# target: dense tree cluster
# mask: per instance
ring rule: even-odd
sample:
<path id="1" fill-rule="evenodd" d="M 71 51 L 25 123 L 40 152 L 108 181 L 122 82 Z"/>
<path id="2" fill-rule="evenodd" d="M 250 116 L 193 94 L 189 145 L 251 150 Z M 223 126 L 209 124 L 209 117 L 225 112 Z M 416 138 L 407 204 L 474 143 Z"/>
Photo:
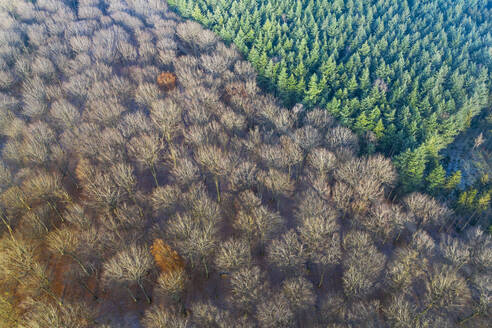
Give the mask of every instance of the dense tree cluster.
<path id="1" fill-rule="evenodd" d="M 439 151 L 452 141 L 455 136 L 469 127 L 471 119 L 479 113 L 487 103 L 491 90 L 490 73 L 492 69 L 491 37 L 489 32 L 492 28 L 490 3 L 483 0 L 461 1 L 435 0 L 431 1 L 417 0 L 344 1 L 302 0 L 168 0 L 184 16 L 193 18 L 215 31 L 224 39 L 235 43 L 240 50 L 258 70 L 260 85 L 275 92 L 289 106 L 302 99 L 305 105 L 324 108 L 363 138 L 363 151 L 368 154 L 376 149 L 396 158 L 396 163 L 406 190 L 422 190 L 427 182 L 425 178 L 434 179 L 436 163 L 440 160 Z"/>
<path id="2" fill-rule="evenodd" d="M 141 327 L 149 328 L 212 327 L 486 327 L 491 319 L 492 237 L 474 226 L 458 236 L 453 229 L 454 213 L 431 197 L 416 192 L 398 200 L 392 191 L 398 177 L 390 160 L 380 155 L 357 157 L 359 146 L 356 136 L 347 128 L 337 125 L 325 110 L 304 111 L 300 104 L 291 111 L 257 89 L 255 68 L 241 59 L 237 48 L 224 46 L 211 31 L 205 30 L 197 23 L 182 20 L 169 10 L 163 0 L 20 0 L 0 2 L 0 132 L 1 138 L 0 193 L 0 327 L 76 328 Z"/>

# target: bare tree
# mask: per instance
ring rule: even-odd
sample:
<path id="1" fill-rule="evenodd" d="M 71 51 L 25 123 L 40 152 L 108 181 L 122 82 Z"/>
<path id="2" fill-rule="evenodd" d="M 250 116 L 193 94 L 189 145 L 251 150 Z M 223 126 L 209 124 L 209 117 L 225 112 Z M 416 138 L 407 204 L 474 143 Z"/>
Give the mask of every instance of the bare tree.
<path id="1" fill-rule="evenodd" d="M 371 157 L 369 158 L 359 158 L 348 161 L 338 167 L 335 171 L 335 176 L 337 180 L 342 181 L 351 186 L 358 195 L 360 200 L 364 202 L 377 200 L 382 197 L 384 191 L 383 186 L 388 183 L 393 183 L 395 176 L 394 169 L 392 169 L 391 163 L 380 157 Z M 385 168 L 389 165 L 389 169 Z"/>
<path id="2" fill-rule="evenodd" d="M 29 125 L 23 135 L 23 139 L 21 143 L 13 143 L 15 149 L 9 149 L 10 152 L 16 152 L 18 154 L 15 158 L 19 158 L 25 164 L 29 164 L 35 166 L 46 167 L 50 160 L 50 148 L 55 142 L 55 134 L 46 123 L 39 121 Z M 11 153 L 11 154 L 15 156 L 15 154 Z"/>
<path id="3" fill-rule="evenodd" d="M 53 227 L 56 223 L 56 221 L 60 219 L 56 217 L 56 214 L 50 206 L 46 204 L 42 204 L 44 205 L 37 206 L 26 212 L 22 217 L 22 223 L 25 237 L 30 235 L 35 238 L 39 237 L 40 238 L 44 237 Z"/>
<path id="4" fill-rule="evenodd" d="M 325 139 L 327 147 L 331 150 L 335 151 L 341 148 L 348 149 L 355 155 L 359 150 L 359 145 L 358 140 L 356 135 L 352 133 L 349 129 L 344 127 L 338 126 L 327 132 Z"/>
<path id="5" fill-rule="evenodd" d="M 174 219 L 169 222 L 166 228 L 166 232 L 172 242 L 176 247 L 180 254 L 190 261 L 193 266 L 202 262 L 207 278 L 209 273 L 208 269 L 207 262 L 211 254 L 216 248 L 218 241 L 218 228 L 214 221 L 209 218 L 203 217 L 195 217 L 185 214 L 184 215 L 178 214 Z"/>
<path id="6" fill-rule="evenodd" d="M 31 209 L 28 198 L 19 186 L 15 185 L 2 192 L 1 196 L 1 202 L 4 208 L 9 215 L 17 216 L 27 211 L 30 211 Z"/>
<path id="7" fill-rule="evenodd" d="M 50 111 L 50 115 L 56 123 L 59 128 L 64 129 L 70 129 L 74 127 L 76 122 L 80 121 L 80 115 L 78 110 L 71 104 L 66 100 L 62 99 L 52 103 Z"/>
<path id="8" fill-rule="evenodd" d="M 216 146 L 212 145 L 205 145 L 198 148 L 195 154 L 195 158 L 213 177 L 215 184 L 217 195 L 217 199 L 220 204 L 221 199 L 220 195 L 219 178 L 220 177 L 228 174 L 231 169 L 232 163 L 228 152 L 221 149 Z"/>
<path id="9" fill-rule="evenodd" d="M 0 161 L 0 190 L 2 191 L 9 187 L 13 181 L 12 180 L 12 174 L 8 166 L 5 165 L 3 161 Z"/>
<path id="10" fill-rule="evenodd" d="M 135 101 L 139 104 L 150 108 L 153 102 L 157 101 L 159 97 L 160 93 L 159 89 L 156 84 L 148 83 L 144 83 L 139 85 L 136 91 L 135 96 Z"/>
<path id="11" fill-rule="evenodd" d="M 109 174 L 103 173 L 93 167 L 88 160 L 80 160 L 76 168 L 76 176 L 82 183 L 83 190 L 87 194 L 89 203 L 96 208 L 101 208 L 114 209 L 120 204 L 123 199 L 123 190 L 117 187 Z"/>
<path id="12" fill-rule="evenodd" d="M 429 323 L 423 318 L 415 320 L 416 314 L 416 306 L 412 304 L 407 300 L 406 300 L 404 295 L 395 295 L 392 299 L 388 307 L 384 309 L 386 317 L 391 324 L 395 327 L 401 328 L 422 327 Z"/>
<path id="13" fill-rule="evenodd" d="M 343 314 L 342 310 L 347 305 L 344 299 L 344 295 L 340 293 L 328 292 L 322 295 L 319 303 L 320 321 L 323 324 L 334 327 L 342 327 L 342 325 L 338 325 L 336 324 L 344 322 Z"/>
<path id="14" fill-rule="evenodd" d="M 336 264 L 340 261 L 341 257 L 340 238 L 338 232 L 339 228 L 335 220 L 336 217 L 324 216 L 309 216 L 303 218 L 301 222 L 301 226 L 298 228 L 300 240 L 305 246 L 307 255 L 311 261 L 319 265 L 321 270 L 320 280 L 318 286 L 321 287 L 323 280 L 325 269 L 330 265 Z"/>
<path id="15" fill-rule="evenodd" d="M 220 120 L 224 127 L 228 130 L 230 134 L 235 135 L 241 135 L 244 131 L 246 127 L 246 121 L 245 117 L 241 114 L 239 114 L 231 110 L 227 111 L 226 111 L 221 115 Z"/>
<path id="16" fill-rule="evenodd" d="M 181 42 L 178 47 L 187 53 L 192 54 L 196 56 L 202 53 L 210 52 L 217 42 L 215 35 L 211 31 L 205 30 L 197 23 L 191 21 L 187 21 L 178 25 L 176 29 L 176 34 Z"/>
<path id="17" fill-rule="evenodd" d="M 73 203 L 66 207 L 64 215 L 65 220 L 74 226 L 80 229 L 80 230 L 84 230 L 90 227 L 92 223 L 91 217 L 86 213 L 83 207 L 75 203 Z"/>
<path id="18" fill-rule="evenodd" d="M 337 208 L 343 212 L 346 213 L 350 211 L 350 205 L 351 201 L 354 196 L 354 192 L 351 187 L 346 184 L 341 182 L 337 182 L 334 187 L 333 189 L 333 193 L 332 194 L 333 200 Z"/>
<path id="19" fill-rule="evenodd" d="M 318 108 L 309 111 L 306 115 L 304 119 L 304 125 L 310 125 L 315 128 L 319 130 L 320 133 L 325 134 L 327 129 L 333 126 L 334 120 L 328 113 L 328 111 Z"/>
<path id="20" fill-rule="evenodd" d="M 286 168 L 284 158 L 285 154 L 282 150 L 282 148 L 276 145 L 265 144 L 260 146 L 262 147 L 257 150 L 257 155 L 264 163 L 265 167 L 277 168 L 281 169 Z"/>
<path id="21" fill-rule="evenodd" d="M 307 259 L 307 254 L 304 245 L 300 242 L 297 234 L 294 230 L 290 230 L 283 235 L 280 239 L 274 240 L 268 245 L 267 254 L 267 260 L 281 270 L 289 274 L 294 274 L 298 275 L 303 273 Z"/>
<path id="22" fill-rule="evenodd" d="M 159 163 L 162 158 L 162 153 L 165 147 L 163 141 L 160 137 L 153 135 L 146 135 L 148 134 L 132 138 L 128 146 L 128 150 L 132 157 L 149 168 L 154 179 L 156 187 L 159 186 L 157 174 L 157 167 Z"/>
<path id="23" fill-rule="evenodd" d="M 131 165 L 124 163 L 117 163 L 110 168 L 111 176 L 115 184 L 125 192 L 126 192 L 130 199 L 132 199 L 136 204 L 136 200 L 134 196 L 136 189 L 136 185 L 137 181 L 133 171 L 133 167 Z"/>
<path id="24" fill-rule="evenodd" d="M 182 328 L 187 328 L 191 327 L 189 320 L 181 316 L 175 311 L 171 309 L 167 309 L 162 306 L 154 305 L 146 310 L 143 318 L 142 323 L 145 328 L 167 328 L 171 327 Z"/>
<path id="25" fill-rule="evenodd" d="M 261 326 L 266 328 L 283 327 L 295 327 L 294 314 L 290 308 L 288 299 L 282 294 L 278 293 L 266 299 L 258 305 L 257 318 Z"/>
<path id="26" fill-rule="evenodd" d="M 458 270 L 462 267 L 467 264 L 471 261 L 471 254 L 470 250 L 467 246 L 462 240 L 452 237 L 448 235 L 442 235 L 441 241 L 439 245 L 439 250 L 443 257 L 448 261 L 450 265 L 454 267 Z"/>
<path id="27" fill-rule="evenodd" d="M 352 231 L 344 238 L 343 243 L 344 249 L 346 253 L 343 263 L 345 270 L 343 276 L 343 285 L 345 294 L 350 297 L 363 298 L 375 290 L 379 284 L 378 277 L 384 266 L 385 260 L 385 256 L 377 250 L 367 234 L 356 231 Z"/>
<path id="28" fill-rule="evenodd" d="M 40 77 L 36 76 L 31 79 L 27 80 L 23 83 L 23 90 L 22 90 L 24 106 L 23 109 L 23 114 L 29 117 L 34 119 L 39 118 L 44 114 L 48 107 L 45 84 Z"/>
<path id="29" fill-rule="evenodd" d="M 119 128 L 124 136 L 124 137 L 129 139 L 142 133 L 152 133 L 153 131 L 150 119 L 147 116 L 144 112 L 140 111 L 135 112 L 126 114 L 123 118 L 123 120 L 119 122 Z"/>
<path id="30" fill-rule="evenodd" d="M 295 141 L 304 151 L 308 152 L 319 145 L 321 141 L 321 137 L 319 134 L 318 130 L 313 127 L 309 125 L 306 125 L 301 128 L 296 129 L 293 136 Z"/>
<path id="31" fill-rule="evenodd" d="M 379 203 L 371 208 L 369 215 L 364 216 L 360 215 L 356 216 L 356 221 L 355 225 L 361 225 L 376 236 L 377 236 L 377 240 L 383 243 L 397 239 L 398 239 L 401 233 L 409 224 L 410 220 L 400 207 L 394 204 Z"/>
<path id="32" fill-rule="evenodd" d="M 224 57 L 217 53 L 213 53 L 212 55 L 204 54 L 200 55 L 200 65 L 207 71 L 211 73 L 215 76 L 218 77 L 226 71 L 230 65 L 228 58 Z"/>
<path id="33" fill-rule="evenodd" d="M 418 251 L 410 247 L 395 250 L 393 261 L 389 265 L 387 272 L 388 277 L 385 283 L 395 290 L 404 290 L 414 283 L 415 279 L 422 275 L 427 268 L 427 262 L 422 260 L 419 255 Z"/>
<path id="34" fill-rule="evenodd" d="M 204 184 L 200 183 L 201 184 L 196 184 L 191 187 L 185 198 L 184 206 L 186 206 L 192 216 L 208 221 L 212 222 L 219 229 L 222 218 L 221 208 L 219 204 L 209 197 L 207 190 Z"/>
<path id="35" fill-rule="evenodd" d="M 152 121 L 157 127 L 169 146 L 174 165 L 176 168 L 176 153 L 173 146 L 175 138 L 181 133 L 180 126 L 182 123 L 182 108 L 169 98 L 164 99 L 166 100 L 160 100 L 151 104 L 151 117 Z"/>
<path id="36" fill-rule="evenodd" d="M 237 270 L 243 267 L 249 267 L 252 263 L 252 258 L 250 246 L 245 240 L 239 239 L 229 239 L 221 244 L 215 259 L 215 263 L 218 269 L 225 273 Z"/>
<path id="37" fill-rule="evenodd" d="M 92 55 L 98 60 L 100 60 L 108 64 L 113 64 L 119 60 L 118 44 L 123 41 L 129 42 L 129 37 L 123 28 L 117 25 L 114 25 L 106 29 L 102 29 L 98 31 L 94 34 L 93 39 L 91 50 Z"/>
<path id="38" fill-rule="evenodd" d="M 216 328 L 214 327 L 223 328 L 230 327 L 230 325 L 241 325 L 239 318 L 232 316 L 230 312 L 219 308 L 213 304 L 209 302 L 197 302 L 192 305 L 191 311 L 193 316 L 192 321 L 195 325 L 206 328 Z"/>
<path id="39" fill-rule="evenodd" d="M 55 295 L 51 288 L 49 274 L 47 268 L 36 258 L 35 250 L 37 246 L 34 243 L 17 237 L 18 238 L 4 238 L 0 244 L 0 275 L 6 283 L 12 283 L 16 287 L 18 292 L 24 295 L 33 297 L 46 296 L 50 297 L 55 303 L 60 303 L 59 297 Z"/>
<path id="40" fill-rule="evenodd" d="M 492 237 L 486 233 L 478 227 L 474 227 L 466 230 L 466 238 L 467 244 L 470 249 L 471 262 L 476 269 L 478 273 L 487 272 L 492 266 Z"/>
<path id="41" fill-rule="evenodd" d="M 139 18 L 128 13 L 124 11 L 116 11 L 111 13 L 111 17 L 112 17 L 114 21 L 118 22 L 130 29 L 134 31 L 139 29 L 143 27 L 144 26 L 143 22 Z"/>
<path id="42" fill-rule="evenodd" d="M 181 298 L 184 291 L 185 285 L 187 278 L 184 270 L 176 270 L 166 273 L 161 273 L 158 278 L 157 283 L 156 291 L 158 295 L 161 295 L 175 302 L 179 302 Z"/>
<path id="43" fill-rule="evenodd" d="M 32 174 L 32 176 L 24 180 L 22 184 L 23 192 L 29 196 L 31 205 L 42 201 L 46 202 L 52 208 L 56 211 L 56 202 L 59 200 L 69 200 L 69 197 L 63 189 L 61 182 L 61 176 L 58 174 L 50 173 L 42 171 L 39 171 Z"/>
<path id="44" fill-rule="evenodd" d="M 256 184 L 256 180 L 257 174 L 258 169 L 255 163 L 247 161 L 241 161 L 234 169 L 231 173 L 230 180 L 231 185 L 231 189 L 237 192 L 243 191 L 248 189 L 252 187 Z"/>
<path id="45" fill-rule="evenodd" d="M 143 217 L 141 209 L 134 206 L 129 206 L 125 203 L 121 203 L 117 208 L 107 210 L 104 214 L 99 217 L 99 223 L 107 229 L 108 238 L 109 237 L 115 238 L 111 242 L 123 246 L 129 243 L 138 241 L 143 239 L 144 234 L 145 218 Z"/>
<path id="46" fill-rule="evenodd" d="M 135 303 L 137 299 L 131 289 L 132 284 L 136 284 L 142 291 L 148 303 L 150 303 L 150 299 L 144 287 L 144 283 L 147 278 L 149 273 L 153 266 L 152 256 L 148 250 L 141 246 L 135 245 L 131 245 L 127 250 L 123 250 L 119 252 L 113 257 L 104 263 L 103 279 L 108 283 L 120 283 L 128 292 Z"/>
<path id="47" fill-rule="evenodd" d="M 369 300 L 367 301 L 357 301 L 342 309 L 345 320 L 346 323 L 353 326 L 377 328 L 383 326 L 384 322 L 380 318 L 379 313 L 381 306 L 379 300 Z"/>
<path id="48" fill-rule="evenodd" d="M 336 162 L 336 157 L 333 153 L 329 151 L 324 148 L 316 148 L 311 151 L 307 157 L 307 162 L 310 167 L 314 169 L 317 174 L 323 177 L 327 177 L 328 173 L 335 168 Z"/>
<path id="49" fill-rule="evenodd" d="M 281 228 L 284 222 L 284 220 L 278 213 L 269 211 L 265 206 L 259 206 L 248 210 L 240 210 L 233 224 L 236 229 L 245 234 L 245 237 L 251 242 L 255 244 L 259 242 L 260 246 L 273 237 Z"/>
<path id="50" fill-rule="evenodd" d="M 81 303 L 65 303 L 62 305 L 52 305 L 47 303 L 31 301 L 27 314 L 22 321 L 22 326 L 32 328 L 56 327 L 77 328 L 88 328 L 93 327 L 96 321 L 96 313 L 87 304 Z"/>
<path id="51" fill-rule="evenodd" d="M 164 213 L 169 214 L 174 212 L 180 203 L 181 200 L 179 187 L 175 185 L 167 185 L 167 186 L 155 188 L 151 195 L 150 201 L 153 208 L 156 213 Z"/>
<path id="52" fill-rule="evenodd" d="M 277 210 L 280 206 L 280 197 L 282 196 L 287 197 L 291 196 L 294 191 L 294 184 L 289 175 L 281 171 L 274 169 L 270 169 L 267 171 L 261 171 L 259 174 L 259 179 L 262 184 L 272 193 L 277 204 Z"/>
<path id="53" fill-rule="evenodd" d="M 34 60 L 31 66 L 32 72 L 37 75 L 50 82 L 56 79 L 56 70 L 55 66 L 50 59 L 46 58 L 42 56 L 37 56 Z"/>
<path id="54" fill-rule="evenodd" d="M 54 253 L 59 253 L 60 256 L 68 256 L 76 262 L 87 276 L 91 275 L 90 269 L 84 265 L 78 257 L 76 253 L 77 250 L 81 241 L 74 232 L 74 231 L 70 229 L 65 228 L 55 230 L 49 233 L 47 237 L 47 242 L 48 248 Z"/>
<path id="55" fill-rule="evenodd" d="M 192 159 L 187 156 L 181 156 L 176 159 L 176 164 L 171 171 L 172 177 L 179 185 L 183 187 L 187 187 L 193 183 L 198 181 L 200 178 L 200 172 L 199 168 L 192 160 Z"/>
<path id="56" fill-rule="evenodd" d="M 82 35 L 77 35 L 70 37 L 69 41 L 70 45 L 72 48 L 72 50 L 79 54 L 82 53 L 86 53 L 90 49 L 91 43 L 91 42 L 88 36 Z"/>
<path id="57" fill-rule="evenodd" d="M 287 280 L 282 283 L 282 292 L 288 301 L 289 302 L 291 311 L 298 316 L 301 313 L 306 312 L 312 309 L 316 302 L 316 296 L 314 292 L 313 285 L 310 281 L 302 277 L 298 277 L 291 279 Z"/>
<path id="58" fill-rule="evenodd" d="M 295 140 L 284 136 L 280 136 L 280 142 L 282 146 L 283 153 L 283 157 L 281 160 L 288 169 L 289 176 L 291 173 L 293 168 L 299 169 L 304 159 L 304 154 L 302 150 L 307 145 L 300 145 L 298 140 L 294 137 Z M 296 169 L 296 176 L 298 175 L 298 171 Z"/>
<path id="59" fill-rule="evenodd" d="M 446 266 L 434 268 L 428 277 L 425 281 L 425 291 L 424 302 L 425 306 L 422 307 L 421 311 L 417 314 L 416 319 L 426 315 L 430 310 L 443 316 L 445 314 L 448 316 L 455 316 L 463 310 L 467 306 L 470 296 L 465 280 L 451 268 Z"/>
<path id="60" fill-rule="evenodd" d="M 67 270 L 62 277 L 55 277 L 60 280 L 56 282 L 65 288 L 73 285 L 73 282 L 77 282 L 81 287 L 92 295 L 94 299 L 98 298 L 93 289 L 87 285 L 87 279 L 96 273 L 96 268 L 93 264 L 90 258 L 86 256 L 86 249 L 87 245 L 83 245 L 86 240 L 84 234 L 78 234 L 72 229 L 65 228 L 61 229 L 57 229 L 49 233 L 46 239 L 47 247 L 55 256 L 59 256 L 60 263 L 63 263 L 65 271 Z"/>
<path id="61" fill-rule="evenodd" d="M 10 72 L 2 70 L 0 70 L 0 90 L 6 90 L 10 88 L 16 82 L 16 78 L 14 74 Z"/>
<path id="62" fill-rule="evenodd" d="M 87 121 L 96 123 L 104 127 L 114 127 L 116 123 L 120 118 L 125 109 L 117 100 L 116 98 L 107 98 L 103 99 L 96 99 L 89 102 L 87 110 L 82 114 Z"/>
<path id="63" fill-rule="evenodd" d="M 259 267 L 256 266 L 252 267 L 248 267 L 242 268 L 237 271 L 232 273 L 230 279 L 232 295 L 231 300 L 241 311 L 252 312 L 258 301 L 262 298 L 265 289 L 265 279 L 264 274 Z"/>
<path id="64" fill-rule="evenodd" d="M 404 203 L 413 216 L 418 226 L 424 228 L 428 229 L 434 227 L 441 227 L 447 223 L 447 219 L 450 214 L 449 210 L 444 206 L 440 204 L 434 199 L 426 195 L 418 193 L 413 193 L 404 198 Z"/>

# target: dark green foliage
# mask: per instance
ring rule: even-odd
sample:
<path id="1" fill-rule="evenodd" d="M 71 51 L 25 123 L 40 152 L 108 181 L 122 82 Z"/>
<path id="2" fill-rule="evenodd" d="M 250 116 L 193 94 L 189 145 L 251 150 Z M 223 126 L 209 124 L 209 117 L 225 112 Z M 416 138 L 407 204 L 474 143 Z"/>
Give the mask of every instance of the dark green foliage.
<path id="1" fill-rule="evenodd" d="M 446 175 L 445 171 L 441 165 L 437 165 L 429 174 L 426 178 L 427 186 L 427 188 L 429 192 L 437 194 L 443 187 L 446 179 Z"/>

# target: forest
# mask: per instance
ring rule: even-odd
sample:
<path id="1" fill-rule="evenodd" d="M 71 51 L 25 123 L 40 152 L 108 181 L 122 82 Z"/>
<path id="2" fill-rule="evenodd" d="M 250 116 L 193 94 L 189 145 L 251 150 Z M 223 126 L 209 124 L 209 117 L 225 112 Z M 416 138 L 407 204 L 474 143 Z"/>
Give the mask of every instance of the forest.
<path id="1" fill-rule="evenodd" d="M 0 0 L 0 327 L 17 328 L 293 328 L 396 327 L 400 328 L 453 327 L 489 327 L 492 317 L 492 236 L 466 211 L 453 210 L 449 204 L 420 191 L 400 193 L 398 171 L 389 157 L 367 150 L 368 144 L 333 112 L 316 102 L 291 104 L 287 98 L 263 91 L 266 75 L 243 57 L 244 50 L 193 21 L 180 17 L 162 0 Z M 468 79 L 460 100 L 469 103 L 456 106 L 446 122 L 454 122 L 468 110 L 471 125 L 490 129 L 491 119 L 477 123 L 472 119 L 482 98 L 484 65 L 473 70 L 455 74 L 477 74 L 477 79 Z M 371 92 L 385 102 L 380 83 Z M 469 25 L 459 33 L 479 33 Z M 451 92 L 442 94 L 446 103 L 454 99 Z M 480 50 L 464 61 L 471 63 L 480 54 Z M 490 147 L 490 138 L 476 147 Z M 477 137 L 462 135 L 466 142 Z"/>
<path id="2" fill-rule="evenodd" d="M 473 118 L 486 108 L 492 109 L 490 73 L 492 69 L 492 8 L 487 0 L 417 0 L 413 1 L 401 0 L 332 0 L 168 0 L 182 16 L 192 18 L 215 31 L 227 42 L 233 42 L 258 71 L 258 83 L 265 90 L 272 91 L 289 107 L 300 101 L 310 108 L 318 107 L 328 110 L 343 126 L 351 128 L 362 139 L 361 150 L 364 155 L 378 151 L 392 157 L 400 175 L 403 192 L 424 191 L 441 195 L 446 199 L 461 191 L 459 187 L 450 192 L 443 192 L 443 178 L 456 177 L 462 167 L 446 166 L 441 151 L 459 134 L 469 128 Z M 492 192 L 490 188 L 486 188 L 476 198 L 489 199 Z"/>

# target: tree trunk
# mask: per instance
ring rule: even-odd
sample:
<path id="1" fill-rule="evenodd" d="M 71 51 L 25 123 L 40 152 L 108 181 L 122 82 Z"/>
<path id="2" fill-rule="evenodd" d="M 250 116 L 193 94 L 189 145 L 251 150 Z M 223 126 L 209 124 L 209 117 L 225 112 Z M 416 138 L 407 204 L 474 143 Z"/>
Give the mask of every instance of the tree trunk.
<path id="1" fill-rule="evenodd" d="M 151 302 L 150 298 L 147 294 L 143 286 L 141 281 L 138 281 L 138 284 L 144 295 L 146 299 L 146 300 L 148 303 L 149 305 Z"/>
<path id="2" fill-rule="evenodd" d="M 216 176 L 214 176 L 215 186 L 216 186 L 217 198 L 219 204 L 221 201 L 220 193 L 219 184 L 218 177 Z"/>

